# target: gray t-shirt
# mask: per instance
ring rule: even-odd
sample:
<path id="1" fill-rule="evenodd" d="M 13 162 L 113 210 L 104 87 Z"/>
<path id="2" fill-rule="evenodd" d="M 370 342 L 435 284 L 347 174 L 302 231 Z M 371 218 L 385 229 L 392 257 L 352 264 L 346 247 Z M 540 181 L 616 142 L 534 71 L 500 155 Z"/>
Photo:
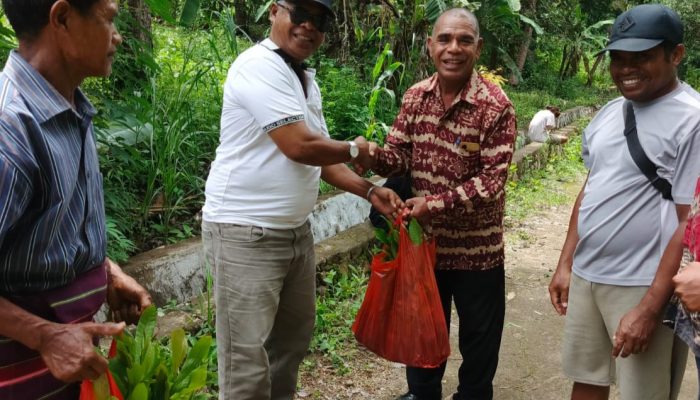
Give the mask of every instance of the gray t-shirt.
<path id="1" fill-rule="evenodd" d="M 664 200 L 635 164 L 629 152 L 624 134 L 623 97 L 617 98 L 602 108 L 585 130 L 583 136 L 583 157 L 589 175 L 579 213 L 578 226 L 579 241 L 575 252 L 573 272 L 592 282 L 625 286 L 649 286 L 653 280 L 662 254 L 678 223 L 674 203 L 687 205 L 692 201 L 695 181 L 700 173 L 700 94 L 682 82 L 673 92 L 647 103 L 633 103 L 640 142 L 650 160 L 658 166 L 657 173 L 672 184 L 674 202 Z"/>

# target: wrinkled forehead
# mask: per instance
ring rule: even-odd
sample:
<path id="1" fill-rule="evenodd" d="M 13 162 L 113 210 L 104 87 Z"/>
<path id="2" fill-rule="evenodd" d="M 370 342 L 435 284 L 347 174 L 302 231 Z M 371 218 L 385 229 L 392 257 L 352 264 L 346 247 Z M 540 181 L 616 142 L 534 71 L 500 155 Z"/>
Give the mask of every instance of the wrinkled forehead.
<path id="1" fill-rule="evenodd" d="M 475 38 L 479 36 L 478 30 L 475 27 L 471 20 L 465 17 L 460 17 L 448 16 L 437 21 L 433 29 L 433 37 L 436 37 L 446 35 L 457 35 L 462 36 L 467 35 Z"/>
<path id="2" fill-rule="evenodd" d="M 446 34 L 454 34 L 459 32 L 461 34 L 468 34 L 475 37 L 475 38 L 479 36 L 478 22 L 468 14 L 464 13 L 445 13 L 439 17 L 434 26 L 432 34 L 435 37 Z"/>

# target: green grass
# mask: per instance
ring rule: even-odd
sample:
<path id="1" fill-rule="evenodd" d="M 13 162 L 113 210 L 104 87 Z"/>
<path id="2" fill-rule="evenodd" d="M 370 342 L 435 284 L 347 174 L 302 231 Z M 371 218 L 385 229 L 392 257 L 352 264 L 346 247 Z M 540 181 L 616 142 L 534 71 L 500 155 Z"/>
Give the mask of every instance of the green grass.
<path id="1" fill-rule="evenodd" d="M 571 136 L 568 143 L 562 147 L 561 152 L 553 156 L 544 168 L 537 169 L 528 171 L 516 181 L 511 180 L 507 183 L 506 194 L 506 215 L 505 224 L 506 228 L 516 226 L 527 219 L 536 210 L 548 207 L 565 204 L 571 201 L 570 196 L 563 188 L 562 182 L 572 183 L 578 181 L 586 172 L 581 156 L 581 134 Z M 576 123 L 577 129 L 582 130 L 589 120 L 582 120 Z"/>
<path id="2" fill-rule="evenodd" d="M 330 359 L 337 371 L 342 374 L 349 372 L 344 360 L 353 352 L 354 337 L 350 328 L 363 299 L 368 280 L 369 274 L 366 268 L 351 264 L 334 268 L 322 273 L 323 286 L 319 290 L 316 303 L 316 318 L 315 329 L 310 348 L 311 352 L 318 353 Z"/>

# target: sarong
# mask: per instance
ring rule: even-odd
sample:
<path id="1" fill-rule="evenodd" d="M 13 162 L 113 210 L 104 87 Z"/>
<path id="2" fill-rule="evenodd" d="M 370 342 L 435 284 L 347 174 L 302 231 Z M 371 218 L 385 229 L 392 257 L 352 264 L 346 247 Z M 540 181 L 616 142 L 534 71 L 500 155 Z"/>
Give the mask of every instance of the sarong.
<path id="1" fill-rule="evenodd" d="M 38 353 L 11 339 L 0 336 L 0 400 L 77 400 L 79 396 L 80 382 L 66 383 L 58 380 L 51 375 Z M 55 322 L 69 324 L 93 321 L 94 316 L 105 301 L 107 285 L 106 265 L 104 263 L 77 277 L 70 285 L 39 293 L 23 295 L 8 295 L 4 297 L 18 306 L 44 319 Z"/>

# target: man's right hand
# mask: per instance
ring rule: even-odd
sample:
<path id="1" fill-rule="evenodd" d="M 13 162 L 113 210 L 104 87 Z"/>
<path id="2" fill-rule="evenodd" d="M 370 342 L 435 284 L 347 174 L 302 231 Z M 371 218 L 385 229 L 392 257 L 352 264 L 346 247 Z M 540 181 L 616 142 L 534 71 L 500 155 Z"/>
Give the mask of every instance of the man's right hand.
<path id="1" fill-rule="evenodd" d="M 42 328 L 40 343 L 37 350 L 51 373 L 55 378 L 65 382 L 75 382 L 87 379 L 94 380 L 106 372 L 108 368 L 107 360 L 96 352 L 93 342 L 93 337 L 102 336 L 113 336 L 121 334 L 125 327 L 125 323 L 93 323 L 67 324 L 49 323 Z"/>
<path id="2" fill-rule="evenodd" d="M 694 312 L 700 311 L 700 262 L 691 262 L 688 266 L 673 277 L 673 282 L 675 286 L 675 293 L 688 310 Z"/>
<path id="3" fill-rule="evenodd" d="M 358 175 L 362 175 L 373 168 L 376 162 L 378 155 L 381 150 L 376 142 L 368 142 L 363 136 L 359 136 L 353 140 L 358 146 L 359 154 L 352 162 L 353 168 Z"/>
<path id="4" fill-rule="evenodd" d="M 549 291 L 551 303 L 559 315 L 566 315 L 567 309 L 571 275 L 571 269 L 561 265 L 559 265 L 556 270 L 549 285 Z"/>

